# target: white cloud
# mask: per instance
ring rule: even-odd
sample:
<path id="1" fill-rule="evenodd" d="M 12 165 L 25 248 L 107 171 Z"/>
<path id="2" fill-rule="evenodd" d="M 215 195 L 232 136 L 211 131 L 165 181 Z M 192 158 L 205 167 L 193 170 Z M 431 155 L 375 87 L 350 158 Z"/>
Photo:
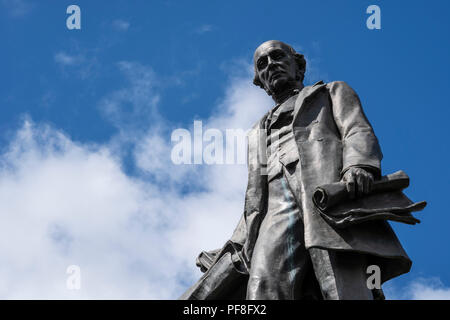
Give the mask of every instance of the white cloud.
<path id="1" fill-rule="evenodd" d="M 130 26 L 130 22 L 121 19 L 117 19 L 112 22 L 112 24 L 113 28 L 119 31 L 126 31 L 128 30 Z"/>
<path id="2" fill-rule="evenodd" d="M 195 33 L 199 34 L 203 34 L 209 32 L 211 32 L 213 30 L 213 26 L 209 24 L 204 24 L 200 26 L 195 29 Z"/>
<path id="3" fill-rule="evenodd" d="M 112 108 L 108 114 L 117 125 L 119 132 L 108 144 L 83 144 L 75 142 L 60 130 L 44 124 L 35 124 L 27 118 L 5 152 L 0 155 L 0 254 L 2 261 L 0 268 L 0 297 L 9 299 L 20 298 L 60 299 L 83 298 L 144 298 L 155 299 L 176 298 L 201 275 L 195 266 L 195 257 L 201 250 L 219 248 L 231 234 L 242 212 L 247 176 L 246 165 L 226 166 L 175 166 L 168 159 L 171 144 L 165 121 L 154 127 L 151 121 L 146 130 L 136 129 L 136 136 L 125 130 L 130 125 L 120 119 L 126 105 L 131 107 L 135 115 L 145 114 L 145 105 L 151 109 L 149 119 L 158 119 L 156 108 L 158 101 L 154 77 L 150 69 L 138 64 L 124 62 L 119 65 L 130 85 L 109 95 L 100 105 L 106 108 Z M 206 126 L 247 129 L 268 107 L 256 87 L 247 86 L 251 79 L 250 74 L 244 79 L 235 79 L 214 117 L 206 121 Z M 81 291 L 71 291 L 66 288 L 66 268 L 73 264 L 81 266 Z M 142 175 L 132 176 L 126 173 L 123 166 L 123 149 L 131 146 L 131 152 Z M 181 184 L 189 187 L 183 191 Z"/>
<path id="4" fill-rule="evenodd" d="M 85 59 L 81 56 L 70 55 L 64 52 L 59 52 L 55 54 L 54 57 L 55 62 L 61 65 L 66 66 L 71 66 L 76 65 L 80 63 Z"/>
<path id="5" fill-rule="evenodd" d="M 411 295 L 412 299 L 417 300 L 450 300 L 450 288 L 446 287 L 441 283 L 434 283 L 434 281 L 430 282 L 424 282 L 420 281 L 412 284 L 411 289 Z"/>
<path id="6" fill-rule="evenodd" d="M 99 66 L 99 63 L 95 54 L 95 50 L 89 53 L 87 50 L 82 50 L 78 49 L 73 50 L 73 53 L 69 53 L 62 51 L 55 53 L 53 58 L 56 64 L 60 67 L 63 74 L 75 75 L 83 80 L 88 78 L 92 78 L 96 73 Z"/>
<path id="7" fill-rule="evenodd" d="M 101 101 L 99 106 L 100 110 L 108 120 L 112 122 L 117 128 L 131 130 L 133 126 L 141 128 L 143 124 L 146 127 L 159 125 L 165 121 L 159 117 L 156 107 L 160 98 L 158 92 L 156 91 L 158 82 L 151 68 L 135 62 L 123 61 L 117 64 L 120 70 L 129 84 L 128 86 L 113 92 L 107 96 Z"/>
<path id="8" fill-rule="evenodd" d="M 438 277 L 421 277 L 411 282 L 404 288 L 400 288 L 393 286 L 389 284 L 386 285 L 385 293 L 387 298 L 397 300 L 397 299 L 406 300 L 450 300 L 450 287 L 446 287 Z"/>
<path id="9" fill-rule="evenodd" d="M 0 297 L 8 298 L 175 298 L 183 289 L 179 281 L 183 274 L 193 274 L 193 257 L 174 250 L 174 237 L 185 224 L 179 225 L 186 215 L 195 214 L 188 206 L 193 198 L 184 198 L 170 190 L 160 190 L 157 185 L 127 175 L 123 172 L 120 160 L 112 154 L 106 146 L 77 144 L 59 131 L 44 125 L 38 126 L 27 120 L 17 134 L 8 151 L 1 157 L 0 182 L 0 253 L 2 257 L 1 278 L 8 280 L 0 283 Z M 71 291 L 66 289 L 66 268 L 73 264 L 81 266 L 82 291 Z"/>

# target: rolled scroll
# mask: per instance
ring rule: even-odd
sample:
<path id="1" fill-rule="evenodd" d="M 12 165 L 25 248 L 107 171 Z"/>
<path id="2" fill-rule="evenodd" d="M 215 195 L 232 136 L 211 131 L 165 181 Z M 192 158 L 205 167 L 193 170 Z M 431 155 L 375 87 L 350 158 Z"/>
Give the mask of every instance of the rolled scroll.
<path id="1" fill-rule="evenodd" d="M 356 199 L 351 199 L 347 190 L 345 182 L 338 182 L 317 187 L 313 194 L 313 201 L 319 212 L 326 221 L 335 226 L 342 227 L 370 220 L 380 219 L 396 221 L 411 224 L 421 223 L 420 221 L 411 215 L 411 212 L 422 210 L 426 205 L 425 201 L 414 203 L 401 191 L 409 186 L 409 178 L 405 172 L 398 171 L 392 174 L 384 176 L 380 179 L 374 182 L 370 194 Z"/>

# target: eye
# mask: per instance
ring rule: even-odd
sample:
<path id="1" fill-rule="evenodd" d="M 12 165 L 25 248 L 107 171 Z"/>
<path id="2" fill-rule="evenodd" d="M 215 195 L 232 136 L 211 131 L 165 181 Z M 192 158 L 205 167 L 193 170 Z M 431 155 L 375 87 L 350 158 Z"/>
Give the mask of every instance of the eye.
<path id="1" fill-rule="evenodd" d="M 262 58 L 258 60 L 257 64 L 257 68 L 259 69 L 263 69 L 267 64 L 267 58 Z"/>

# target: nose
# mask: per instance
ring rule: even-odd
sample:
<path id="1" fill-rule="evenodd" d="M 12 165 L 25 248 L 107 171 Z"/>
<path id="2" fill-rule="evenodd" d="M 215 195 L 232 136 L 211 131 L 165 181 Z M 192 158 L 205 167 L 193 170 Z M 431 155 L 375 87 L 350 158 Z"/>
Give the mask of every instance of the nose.
<path id="1" fill-rule="evenodd" d="M 279 68 L 280 66 L 279 67 L 279 62 L 269 57 L 268 58 L 266 70 L 272 72 L 270 71 L 274 71 L 274 70 Z"/>

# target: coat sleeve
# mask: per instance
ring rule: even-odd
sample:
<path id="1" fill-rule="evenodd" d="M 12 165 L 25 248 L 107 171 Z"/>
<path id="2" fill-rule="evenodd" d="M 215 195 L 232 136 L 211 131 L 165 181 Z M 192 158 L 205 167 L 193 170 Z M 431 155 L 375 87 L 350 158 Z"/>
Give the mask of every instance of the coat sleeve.
<path id="1" fill-rule="evenodd" d="M 341 177 L 351 167 L 355 166 L 364 168 L 374 173 L 376 177 L 381 177 L 381 160 L 383 156 L 376 136 L 371 125 L 364 114 L 359 97 L 349 85 L 341 81 L 332 82 L 327 85 L 330 95 L 334 119 L 341 136 L 343 147 L 343 164 L 341 173 Z"/>
<path id="2" fill-rule="evenodd" d="M 244 245 L 245 241 L 247 237 L 247 232 L 245 220 L 245 214 L 243 214 L 240 219 L 238 224 L 234 231 L 230 240 L 231 241 L 234 243 L 241 244 L 239 245 Z"/>

